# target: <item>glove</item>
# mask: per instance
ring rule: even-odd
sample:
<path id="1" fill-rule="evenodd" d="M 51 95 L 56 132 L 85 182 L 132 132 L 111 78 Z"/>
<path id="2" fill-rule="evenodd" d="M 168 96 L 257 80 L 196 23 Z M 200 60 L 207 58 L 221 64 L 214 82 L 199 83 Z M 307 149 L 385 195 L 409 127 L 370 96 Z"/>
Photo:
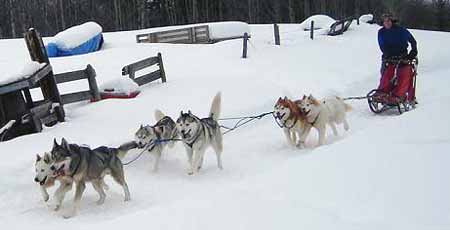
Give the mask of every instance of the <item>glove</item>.
<path id="1" fill-rule="evenodd" d="M 409 60 L 413 60 L 417 57 L 418 53 L 417 50 L 411 50 L 407 56 L 407 57 Z"/>

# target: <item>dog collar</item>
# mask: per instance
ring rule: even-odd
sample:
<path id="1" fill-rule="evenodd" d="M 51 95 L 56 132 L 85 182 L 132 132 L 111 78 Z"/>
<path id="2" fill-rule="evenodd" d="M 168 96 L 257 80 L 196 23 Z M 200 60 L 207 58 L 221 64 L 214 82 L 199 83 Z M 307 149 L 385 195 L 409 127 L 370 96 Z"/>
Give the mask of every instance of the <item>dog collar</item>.
<path id="1" fill-rule="evenodd" d="M 318 119 L 320 114 L 320 112 L 319 112 L 316 117 L 312 123 L 310 123 L 310 125 L 314 126 Z M 309 110 L 308 114 L 310 112 Z"/>
<path id="2" fill-rule="evenodd" d="M 201 134 L 200 129 L 198 132 L 197 130 L 197 134 L 196 137 L 190 142 L 186 142 L 187 145 L 191 148 L 192 148 L 194 143 L 197 141 Z M 204 131 L 205 133 L 204 129 L 205 129 L 204 125 L 200 123 L 202 126 L 203 133 Z"/>
<path id="3" fill-rule="evenodd" d="M 286 124 L 288 120 L 287 119 L 284 123 L 283 121 L 283 127 L 288 129 L 292 129 L 296 124 L 298 120 L 299 119 L 294 119 L 294 121 L 292 125 L 288 127 Z"/>

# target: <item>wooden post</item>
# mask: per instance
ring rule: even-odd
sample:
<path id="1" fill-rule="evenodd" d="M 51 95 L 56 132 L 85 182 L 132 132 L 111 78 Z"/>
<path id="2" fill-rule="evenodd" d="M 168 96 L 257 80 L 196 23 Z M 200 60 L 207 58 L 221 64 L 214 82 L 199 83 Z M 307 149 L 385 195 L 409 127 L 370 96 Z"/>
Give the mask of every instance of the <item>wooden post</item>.
<path id="1" fill-rule="evenodd" d="M 135 78 L 135 73 L 136 71 L 131 67 L 133 66 L 128 66 L 127 69 L 129 76 L 133 81 Z"/>
<path id="2" fill-rule="evenodd" d="M 43 42 L 41 37 L 39 33 L 35 29 L 31 28 L 28 32 L 25 33 L 25 39 L 30 56 L 32 60 L 41 63 L 46 63 L 50 65 L 49 59 Z M 60 114 L 58 114 L 59 121 L 64 122 L 64 112 L 62 106 L 62 100 L 58 89 L 56 80 L 54 76 L 53 71 L 49 71 L 51 72 L 43 79 L 41 81 L 40 87 L 45 100 L 49 100 L 56 103 L 59 103 L 61 107 Z"/>
<path id="3" fill-rule="evenodd" d="M 158 62 L 161 74 L 161 78 L 163 83 L 167 82 L 166 81 L 166 76 L 163 63 L 162 58 L 162 54 L 160 53 L 158 53 Z"/>
<path id="4" fill-rule="evenodd" d="M 310 33 L 310 37 L 313 41 L 314 37 L 314 22 L 312 19 L 311 24 Z"/>
<path id="5" fill-rule="evenodd" d="M 101 100 L 101 99 L 97 83 L 95 77 L 96 77 L 96 73 L 93 67 L 89 64 L 85 70 L 86 74 L 88 77 L 88 82 L 91 93 L 94 101 L 98 101 Z"/>
<path id="6" fill-rule="evenodd" d="M 360 17 L 355 18 L 357 19 L 357 25 L 360 25 Z"/>
<path id="7" fill-rule="evenodd" d="M 242 58 L 245 58 L 243 59 L 247 58 L 247 49 L 248 37 L 248 33 L 244 33 L 243 42 L 243 53 Z"/>
<path id="8" fill-rule="evenodd" d="M 27 46 L 30 56 L 32 60 L 41 63 L 49 63 L 49 59 L 46 52 L 45 47 L 39 33 L 33 28 L 32 28 L 26 33 L 25 34 L 25 38 Z"/>
<path id="9" fill-rule="evenodd" d="M 280 39 L 279 28 L 278 24 L 275 23 L 274 26 L 274 31 L 275 41 L 275 45 L 280 45 Z"/>
<path id="10" fill-rule="evenodd" d="M 192 28 L 188 29 L 188 35 L 190 43 L 193 44 L 195 43 L 194 32 Z"/>
<path id="11" fill-rule="evenodd" d="M 192 39 L 192 43 L 195 44 L 197 43 L 197 37 L 196 28 L 195 27 L 191 28 L 192 33 L 191 31 Z"/>

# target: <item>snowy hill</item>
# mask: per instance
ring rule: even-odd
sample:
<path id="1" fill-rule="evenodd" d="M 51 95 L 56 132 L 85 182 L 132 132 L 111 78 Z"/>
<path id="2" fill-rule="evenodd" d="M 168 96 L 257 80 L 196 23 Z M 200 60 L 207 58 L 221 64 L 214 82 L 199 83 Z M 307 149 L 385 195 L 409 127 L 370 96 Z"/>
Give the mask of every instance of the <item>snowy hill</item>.
<path id="1" fill-rule="evenodd" d="M 242 39 L 206 45 L 136 44 L 134 36 L 142 31 L 106 33 L 104 50 L 80 56 L 51 59 L 56 73 L 80 69 L 90 64 L 96 69 L 99 86 L 122 77 L 120 69 L 125 65 L 162 52 L 168 80 L 167 84 L 153 83 L 143 87 L 141 95 L 131 100 L 110 100 L 66 106 L 67 122 L 46 129 L 41 133 L 22 137 L 0 144 L 2 158 L 0 166 L 0 225 L 14 229 L 91 229 L 96 227 L 108 229 L 141 228 L 164 229 L 383 229 L 450 229 L 450 223 L 450 122 L 448 118 L 450 93 L 450 53 L 444 45 L 450 43 L 450 33 L 411 30 L 418 41 L 420 61 L 418 83 L 418 109 L 400 116 L 375 116 L 369 110 L 365 101 L 352 101 L 353 111 L 349 114 L 350 131 L 346 133 L 339 127 L 340 137 L 328 136 L 327 145 L 315 149 L 317 136 L 315 131 L 307 141 L 307 148 L 299 150 L 288 146 L 281 131 L 269 117 L 224 136 L 223 171 L 217 170 L 214 153 L 207 151 L 205 164 L 199 175 L 191 176 L 186 175 L 187 162 L 184 148 L 179 144 L 162 156 L 159 173 L 151 173 L 152 158 L 146 155 L 125 169 L 132 200 L 124 204 L 121 188 L 108 177 L 107 182 L 110 186 L 105 204 L 96 206 L 97 193 L 88 185 L 77 217 L 67 220 L 60 217 L 72 205 L 73 191 L 69 193 L 60 212 L 51 212 L 42 200 L 38 187 L 33 181 L 35 156 L 51 149 L 53 138 L 65 137 L 71 142 L 87 144 L 93 147 L 102 145 L 115 146 L 131 139 L 139 124 L 154 124 L 153 111 L 159 109 L 176 118 L 180 111 L 189 109 L 200 116 L 207 115 L 210 102 L 217 91 L 222 91 L 222 117 L 253 115 L 272 110 L 274 103 L 279 96 L 298 98 L 304 94 L 312 93 L 319 97 L 331 95 L 347 96 L 364 95 L 378 84 L 380 55 L 376 41 L 377 26 L 365 24 L 357 27 L 355 22 L 347 33 L 337 37 L 317 36 L 314 41 L 296 25 L 281 25 L 281 47 L 273 46 L 272 25 L 253 25 L 248 60 L 241 59 Z M 29 60 L 24 40 L 0 40 L 0 49 L 5 54 L 0 57 L 0 67 L 6 77 Z M 72 85 L 64 85 L 61 91 L 66 92 L 86 86 L 76 83 Z M 139 152 L 131 152 L 127 159 L 133 158 Z"/>

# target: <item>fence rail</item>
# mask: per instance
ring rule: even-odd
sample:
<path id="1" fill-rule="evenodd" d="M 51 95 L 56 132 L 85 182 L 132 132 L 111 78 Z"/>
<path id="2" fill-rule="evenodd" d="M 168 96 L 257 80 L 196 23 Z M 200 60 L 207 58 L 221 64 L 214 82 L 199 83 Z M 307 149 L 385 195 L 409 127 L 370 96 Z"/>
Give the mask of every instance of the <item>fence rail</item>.
<path id="1" fill-rule="evenodd" d="M 163 83 L 166 82 L 166 77 L 163 64 L 162 57 L 161 53 L 158 53 L 158 55 L 154 57 L 147 58 L 123 67 L 122 70 L 122 75 L 124 76 L 128 75 L 129 77 L 130 78 L 140 86 L 151 82 L 156 80 L 161 79 Z M 160 68 L 159 69 L 147 74 L 137 77 L 136 76 L 136 72 L 143 69 L 150 67 L 156 65 Z"/>
<path id="2" fill-rule="evenodd" d="M 75 71 L 57 74 L 54 75 L 57 84 L 60 84 L 75 81 L 81 80 L 85 79 L 88 80 L 89 85 L 89 89 L 85 91 L 77 92 L 66 94 L 61 94 L 62 104 L 68 104 L 76 102 L 84 101 L 85 100 L 96 101 L 100 100 L 100 96 L 97 83 L 95 78 L 96 74 L 94 69 L 91 65 L 87 65 L 86 69 L 82 70 Z"/>
<path id="3" fill-rule="evenodd" d="M 212 42 L 209 35 L 209 26 L 199 26 L 166 31 L 157 32 L 137 35 L 136 38 L 137 43 L 180 43 L 187 44 L 208 43 Z"/>

